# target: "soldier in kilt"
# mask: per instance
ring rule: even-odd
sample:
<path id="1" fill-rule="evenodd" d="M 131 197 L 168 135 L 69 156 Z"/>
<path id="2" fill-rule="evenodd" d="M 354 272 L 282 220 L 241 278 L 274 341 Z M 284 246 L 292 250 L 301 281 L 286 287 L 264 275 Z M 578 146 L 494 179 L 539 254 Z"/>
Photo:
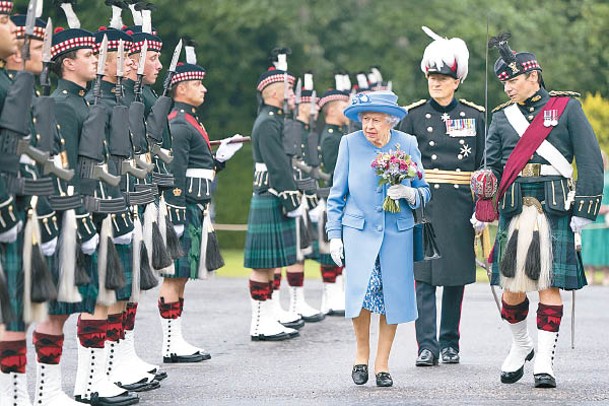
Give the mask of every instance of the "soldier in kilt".
<path id="1" fill-rule="evenodd" d="M 24 232 L 19 233 L 16 241 L 5 245 L 3 269 L 6 274 L 7 289 L 9 293 L 11 310 L 11 318 L 5 321 L 5 330 L 0 338 L 0 396 L 14 399 L 17 404 L 30 404 L 25 373 L 26 365 L 26 331 L 29 324 L 46 318 L 46 301 L 57 294 L 45 264 L 43 255 L 53 256 L 57 243 L 57 230 L 55 213 L 45 197 L 53 193 L 52 179 L 41 178 L 35 163 L 26 153 L 21 157 L 16 156 L 15 151 L 2 151 L 2 155 L 10 153 L 17 164 L 14 168 L 7 168 L 7 174 L 23 186 L 16 194 L 14 214 L 9 213 L 9 218 L 13 215 L 25 225 Z M 25 118 L 26 122 L 30 120 L 32 107 L 35 103 L 32 97 L 35 89 L 33 80 L 23 79 L 42 72 L 42 48 L 46 23 L 36 18 L 34 31 L 29 43 L 30 57 L 26 62 L 22 56 L 25 34 L 25 16 L 12 16 L 12 25 L 15 29 L 17 44 L 17 52 L 5 58 L 6 75 L 10 81 L 14 81 L 6 102 L 0 123 L 3 130 L 17 128 L 12 126 Z M 37 132 L 32 119 L 24 139 L 35 145 L 37 138 L 30 136 Z M 8 108 L 16 110 L 11 113 L 5 114 Z M 38 212 L 40 224 L 35 225 Z M 6 145 L 8 140 L 4 139 L 2 144 Z M 8 97 L 15 97 L 9 103 Z M 11 137 L 8 132 L 2 136 Z M 6 11 L 5 4 L 0 7 Z M 24 68 L 25 72 L 18 72 Z"/>
<path id="2" fill-rule="evenodd" d="M 295 107 L 295 100 L 293 89 L 295 79 L 287 70 L 286 54 L 279 54 L 277 68 L 271 68 L 260 76 L 257 87 L 262 103 L 252 131 L 252 146 L 255 165 L 254 178 L 254 191 L 250 206 L 244 258 L 244 267 L 253 269 L 249 279 L 252 313 L 250 335 L 252 340 L 285 340 L 299 335 L 296 330 L 286 327 L 278 322 L 271 301 L 273 290 L 274 273 L 277 268 L 292 266 L 297 263 L 296 230 L 296 219 L 303 214 L 300 195 L 292 173 L 292 165 L 284 150 L 283 139 L 284 116 L 286 112 Z M 290 285 L 295 287 L 302 286 L 303 273 L 298 272 L 287 276 L 293 279 Z"/>
<path id="3" fill-rule="evenodd" d="M 319 100 L 318 105 L 324 117 L 324 125 L 320 137 L 320 145 L 321 155 L 324 171 L 331 176 L 327 186 L 332 187 L 332 178 L 336 163 L 340 141 L 348 130 L 349 120 L 342 111 L 349 105 L 350 82 L 347 75 L 337 74 L 335 78 L 335 88 L 327 90 Z M 322 312 L 332 315 L 344 315 L 345 307 L 345 299 L 343 279 L 343 267 L 336 265 L 329 252 L 328 242 L 320 242 L 320 265 L 324 289 L 324 296 L 322 300 Z M 325 223 L 321 217 L 318 226 L 324 229 Z M 326 238 L 324 232 L 321 238 Z M 321 203 L 325 206 L 325 200 Z"/>
<path id="4" fill-rule="evenodd" d="M 420 315 L 415 324 L 418 347 L 417 367 L 437 365 L 440 356 L 443 363 L 455 364 L 460 362 L 459 350 L 461 309 L 466 284 L 475 282 L 476 270 L 474 246 L 474 231 L 470 222 L 474 209 L 474 203 L 470 185 L 471 174 L 480 164 L 484 150 L 484 121 L 483 108 L 463 99 L 459 100 L 455 98 L 456 91 L 467 75 L 469 54 L 466 44 L 460 38 L 440 38 L 430 31 L 435 40 L 425 48 L 420 68 L 427 78 L 429 97 L 407 106 L 408 114 L 401 123 L 400 130 L 416 136 L 422 156 L 422 161 L 434 197 L 425 208 L 426 218 L 430 220 L 434 228 L 442 257 L 431 261 L 424 261 L 415 263 L 415 273 L 417 300 Z M 437 328 L 436 288 L 442 286 L 441 311 L 439 333 Z"/>
<path id="5" fill-rule="evenodd" d="M 194 47 L 191 43 L 186 49 L 187 62 L 178 66 L 171 83 L 174 105 L 169 117 L 169 122 L 174 160 L 170 167 L 175 179 L 175 188 L 166 194 L 169 211 L 169 219 L 174 226 L 182 248 L 182 254 L 175 262 L 175 274 L 165 274 L 159 293 L 158 305 L 163 332 L 162 354 L 165 363 L 198 362 L 212 358 L 209 353 L 186 342 L 182 335 L 182 313 L 185 302 L 185 286 L 189 279 L 207 279 L 207 273 L 216 270 L 223 265 L 211 223 L 208 207 L 212 197 L 212 185 L 216 172 L 223 169 L 226 162 L 241 148 L 242 144 L 229 144 L 230 138 L 224 140 L 214 155 L 211 149 L 209 137 L 197 114 L 197 108 L 203 104 L 207 90 L 202 82 L 205 76 L 205 69 L 197 64 Z"/>
<path id="6" fill-rule="evenodd" d="M 574 92 L 547 92 L 542 77 L 542 69 L 534 54 L 527 52 L 514 53 L 508 44 L 509 33 L 491 39 L 489 45 L 498 47 L 500 55 L 494 66 L 494 71 L 511 101 L 494 109 L 488 136 L 487 156 L 489 167 L 500 182 L 496 198 L 499 210 L 499 228 L 492 254 L 492 283 L 504 287 L 501 313 L 512 333 L 512 347 L 501 368 L 501 382 L 514 383 L 523 376 L 525 363 L 535 357 L 533 374 L 536 387 L 543 388 L 557 387 L 553 365 L 563 310 L 560 290 L 575 290 L 587 285 L 581 259 L 574 243 L 575 237 L 584 226 L 594 221 L 600 208 L 603 188 L 603 163 L 597 139 Z M 526 292 L 539 291 L 539 305 L 537 311 L 537 351 L 526 327 L 529 304 Z M 572 183 L 573 163 L 575 159 L 579 175 L 575 190 Z M 487 221 L 483 212 L 477 208 L 476 215 Z M 527 139 L 528 144 L 518 142 Z"/>

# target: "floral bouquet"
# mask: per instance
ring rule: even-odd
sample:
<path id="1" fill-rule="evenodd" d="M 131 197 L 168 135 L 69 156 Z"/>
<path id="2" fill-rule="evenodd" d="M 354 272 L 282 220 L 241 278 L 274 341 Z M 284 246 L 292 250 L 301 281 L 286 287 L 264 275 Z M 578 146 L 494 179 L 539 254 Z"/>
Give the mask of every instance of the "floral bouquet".
<path id="1" fill-rule="evenodd" d="M 378 184 L 380 185 L 387 184 L 391 186 L 400 184 L 405 179 L 422 178 L 422 174 L 419 170 L 416 163 L 412 160 L 410 156 L 400 149 L 400 145 L 396 143 L 396 149 L 383 153 L 379 153 L 370 165 L 380 178 Z M 384 210 L 392 213 L 396 213 L 400 212 L 400 206 L 396 201 L 387 196 L 384 201 L 383 206 Z"/>

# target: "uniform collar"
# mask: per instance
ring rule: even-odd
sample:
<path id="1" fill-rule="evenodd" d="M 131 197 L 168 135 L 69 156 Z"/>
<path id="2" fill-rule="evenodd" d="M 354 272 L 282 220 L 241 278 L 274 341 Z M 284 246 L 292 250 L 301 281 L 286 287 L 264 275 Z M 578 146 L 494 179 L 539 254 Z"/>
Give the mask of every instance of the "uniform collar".
<path id="1" fill-rule="evenodd" d="M 13 70 L 6 70 L 6 73 L 10 80 L 13 81 L 15 78 L 18 72 L 19 71 Z"/>
<path id="2" fill-rule="evenodd" d="M 57 90 L 64 94 L 71 94 L 76 95 L 81 97 L 85 97 L 87 91 L 86 89 L 71 81 L 59 78 L 58 83 Z"/>
<path id="3" fill-rule="evenodd" d="M 135 86 L 135 84 L 136 82 L 131 79 L 124 79 L 123 81 L 123 85 L 125 88 L 126 89 L 133 91 Z"/>
<path id="4" fill-rule="evenodd" d="M 175 110 L 186 113 L 195 117 L 197 117 L 197 108 L 194 106 L 186 103 L 180 102 L 174 102 L 174 105 L 173 110 Z"/>
<path id="5" fill-rule="evenodd" d="M 536 107 L 547 102 L 549 98 L 549 94 L 545 88 L 540 88 L 536 93 L 524 101 L 525 102 L 517 103 L 521 106 L 528 107 Z"/>
<path id="6" fill-rule="evenodd" d="M 334 131 L 341 133 L 345 132 L 343 130 L 344 128 L 345 127 L 334 124 L 325 124 L 328 130 L 332 129 L 334 133 Z"/>
<path id="7" fill-rule="evenodd" d="M 443 106 L 441 105 L 432 98 L 430 99 L 429 100 L 429 104 L 437 111 L 442 113 L 452 111 L 458 105 L 458 101 L 454 98 L 452 100 L 447 106 Z"/>
<path id="8" fill-rule="evenodd" d="M 261 110 L 262 111 L 263 111 L 268 115 L 276 115 L 283 116 L 283 110 L 280 108 L 264 104 Z"/>

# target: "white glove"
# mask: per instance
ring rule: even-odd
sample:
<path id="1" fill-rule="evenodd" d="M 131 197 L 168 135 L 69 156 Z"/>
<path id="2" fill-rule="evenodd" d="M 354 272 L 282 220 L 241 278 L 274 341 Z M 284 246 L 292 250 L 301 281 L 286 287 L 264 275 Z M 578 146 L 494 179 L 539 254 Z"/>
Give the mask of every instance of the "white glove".
<path id="1" fill-rule="evenodd" d="M 231 137 L 222 140 L 220 145 L 217 150 L 215 156 L 217 161 L 224 162 L 230 159 L 238 150 L 242 148 L 243 144 L 241 143 L 228 143 L 233 139 L 243 137 L 239 134 L 236 134 Z"/>
<path id="2" fill-rule="evenodd" d="M 474 229 L 476 234 L 481 234 L 484 230 L 488 225 L 488 223 L 480 221 L 475 217 L 475 212 L 470 219 L 470 223 L 471 223 Z"/>
<path id="3" fill-rule="evenodd" d="M 81 250 L 83 254 L 88 255 L 92 255 L 95 251 L 97 248 L 99 241 L 99 234 L 95 233 L 93 237 L 86 241 L 81 244 Z"/>
<path id="4" fill-rule="evenodd" d="M 342 259 L 344 258 L 344 249 L 342 240 L 337 238 L 334 238 L 330 240 L 330 253 L 333 260 L 336 264 L 339 267 L 343 265 Z"/>
<path id="5" fill-rule="evenodd" d="M 579 233 L 584 227 L 593 222 L 592 220 L 585 218 L 576 216 L 572 216 L 570 223 L 570 227 L 574 233 Z"/>
<path id="6" fill-rule="evenodd" d="M 183 224 L 176 224 L 178 225 L 174 225 L 174 229 L 179 239 L 180 238 L 181 238 L 184 233 L 185 227 Z"/>
<path id="7" fill-rule="evenodd" d="M 296 218 L 304 215 L 305 211 L 304 207 L 302 205 L 291 211 L 287 213 L 287 217 L 294 218 Z"/>
<path id="8" fill-rule="evenodd" d="M 131 243 L 133 235 L 133 231 L 131 231 L 123 235 L 113 238 L 113 240 L 114 244 L 119 245 L 127 245 Z"/>
<path id="9" fill-rule="evenodd" d="M 56 237 L 51 240 L 40 245 L 41 250 L 44 256 L 52 256 L 55 252 L 57 246 L 58 238 L 59 237 Z"/>
<path id="10" fill-rule="evenodd" d="M 387 192 L 387 196 L 394 200 L 398 200 L 398 199 L 402 198 L 406 199 L 408 203 L 412 205 L 416 203 L 416 191 L 414 188 L 410 187 L 400 184 L 396 185 L 393 185 L 388 188 Z"/>
<path id="11" fill-rule="evenodd" d="M 22 223 L 20 220 L 19 223 L 9 230 L 2 233 L 0 233 L 0 242 L 3 243 L 11 243 L 15 242 L 20 231 L 22 227 Z"/>
<path id="12" fill-rule="evenodd" d="M 320 218 L 321 219 L 322 215 L 326 208 L 324 203 L 322 202 L 324 201 L 320 201 L 316 207 L 311 210 L 309 210 L 309 216 L 312 222 L 317 223 L 319 223 Z"/>

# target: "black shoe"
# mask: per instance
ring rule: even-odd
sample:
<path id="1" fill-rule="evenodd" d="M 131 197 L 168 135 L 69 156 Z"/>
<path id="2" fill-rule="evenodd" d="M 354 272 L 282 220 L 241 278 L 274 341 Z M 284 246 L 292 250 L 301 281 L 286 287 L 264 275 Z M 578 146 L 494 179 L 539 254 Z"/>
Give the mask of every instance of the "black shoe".
<path id="1" fill-rule="evenodd" d="M 287 334 L 282 332 L 274 335 L 265 335 L 251 336 L 251 340 L 254 341 L 281 341 L 286 340 L 292 338 Z"/>
<path id="2" fill-rule="evenodd" d="M 116 385 L 126 390 L 133 392 L 143 392 L 152 390 L 160 388 L 160 384 L 157 380 L 148 381 L 148 378 L 144 378 L 138 382 L 131 384 L 126 384 L 124 385 L 119 382 L 115 382 Z"/>
<path id="3" fill-rule="evenodd" d="M 534 375 L 535 385 L 533 385 L 537 388 L 556 388 L 556 381 L 554 377 L 549 374 L 545 373 L 541 373 L 543 374 L 538 374 Z"/>
<path id="4" fill-rule="evenodd" d="M 512 372 L 508 372 L 502 371 L 500 377 L 502 383 L 510 384 L 515 383 L 523 377 L 524 373 L 524 364 L 528 361 L 532 360 L 534 356 L 534 350 L 532 349 L 525 359 L 525 361 L 521 367 L 517 370 Z"/>
<path id="5" fill-rule="evenodd" d="M 291 328 L 297 330 L 301 328 L 305 325 L 305 321 L 301 318 L 297 320 L 296 321 L 284 323 L 279 323 L 281 324 L 285 327 Z"/>
<path id="6" fill-rule="evenodd" d="M 302 315 L 301 316 L 304 321 L 308 323 L 319 322 L 325 319 L 326 315 L 325 314 L 320 312 L 314 315 L 306 317 Z"/>
<path id="7" fill-rule="evenodd" d="M 386 372 L 380 372 L 376 374 L 376 385 L 379 387 L 389 387 L 393 386 L 393 381 L 391 376 L 390 373 Z"/>
<path id="8" fill-rule="evenodd" d="M 353 382 L 357 385 L 362 385 L 366 383 L 367 383 L 369 377 L 368 366 L 365 364 L 358 364 L 353 366 L 352 372 L 352 376 Z"/>
<path id="9" fill-rule="evenodd" d="M 207 354 L 208 358 L 204 358 L 204 355 L 198 352 L 190 355 L 182 355 L 172 354 L 169 356 L 163 356 L 163 363 L 189 363 L 200 362 L 211 357 Z"/>
<path id="10" fill-rule="evenodd" d="M 438 359 L 431 351 L 427 349 L 423 349 L 419 354 L 416 360 L 415 366 L 433 366 L 438 365 Z"/>
<path id="11" fill-rule="evenodd" d="M 159 381 L 166 379 L 168 375 L 167 374 L 165 371 L 162 371 L 154 369 L 150 371 L 147 372 L 154 375 L 154 380 Z"/>
<path id="12" fill-rule="evenodd" d="M 441 358 L 443 363 L 448 364 L 458 364 L 460 361 L 460 357 L 458 351 L 452 347 L 446 347 L 448 348 L 443 348 L 441 351 Z"/>
<path id="13" fill-rule="evenodd" d="M 330 310 L 327 314 L 327 316 L 337 316 L 344 317 L 345 313 L 345 311 L 343 310 L 336 311 L 331 309 Z"/>
<path id="14" fill-rule="evenodd" d="M 79 396 L 76 396 L 75 400 L 82 403 L 88 403 L 94 406 L 126 406 L 135 404 L 139 403 L 139 397 L 137 394 L 130 392 L 124 392 L 123 394 L 112 397 L 99 397 L 96 393 L 92 395 L 90 399 L 83 399 Z"/>

